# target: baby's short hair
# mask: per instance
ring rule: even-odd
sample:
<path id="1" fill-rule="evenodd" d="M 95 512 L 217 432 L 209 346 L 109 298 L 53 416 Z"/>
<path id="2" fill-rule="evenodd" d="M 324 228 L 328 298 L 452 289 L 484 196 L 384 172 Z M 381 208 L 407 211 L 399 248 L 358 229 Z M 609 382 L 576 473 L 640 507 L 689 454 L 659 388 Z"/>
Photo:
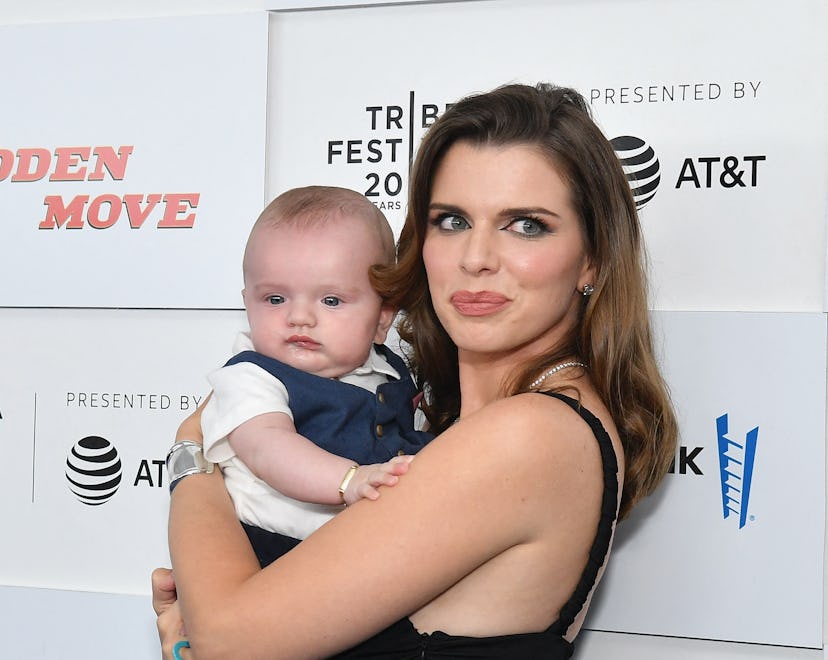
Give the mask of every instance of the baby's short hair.
<path id="1" fill-rule="evenodd" d="M 279 195 L 262 211 L 251 230 L 248 246 L 257 229 L 267 227 L 276 228 L 283 226 L 305 228 L 320 227 L 344 217 L 355 217 L 366 221 L 375 231 L 381 247 L 382 265 L 393 264 L 395 259 L 395 245 L 393 232 L 384 214 L 363 195 L 351 189 L 329 186 L 307 186 L 291 189 Z M 245 271 L 247 260 L 247 248 L 244 260 Z"/>

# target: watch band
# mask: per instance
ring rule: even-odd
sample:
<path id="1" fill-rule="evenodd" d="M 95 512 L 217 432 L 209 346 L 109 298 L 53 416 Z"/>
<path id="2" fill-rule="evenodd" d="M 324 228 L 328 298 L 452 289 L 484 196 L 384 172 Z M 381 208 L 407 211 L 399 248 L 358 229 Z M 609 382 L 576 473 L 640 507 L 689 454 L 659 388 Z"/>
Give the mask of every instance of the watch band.
<path id="1" fill-rule="evenodd" d="M 215 465 L 204 458 L 202 447 L 199 443 L 188 440 L 184 440 L 175 443 L 168 452 L 166 459 L 166 463 L 169 482 L 170 494 L 184 477 L 194 474 L 205 473 L 212 473 Z"/>

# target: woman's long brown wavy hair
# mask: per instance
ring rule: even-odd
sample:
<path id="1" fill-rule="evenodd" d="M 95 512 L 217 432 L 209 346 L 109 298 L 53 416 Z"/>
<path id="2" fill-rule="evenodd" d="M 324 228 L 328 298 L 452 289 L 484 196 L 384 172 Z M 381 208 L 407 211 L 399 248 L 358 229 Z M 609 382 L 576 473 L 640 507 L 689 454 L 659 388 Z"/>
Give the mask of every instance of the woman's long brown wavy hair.
<path id="1" fill-rule="evenodd" d="M 402 310 L 398 327 L 401 339 L 408 344 L 412 372 L 425 393 L 423 409 L 434 432 L 445 430 L 459 414 L 460 400 L 457 349 L 438 320 L 433 308 L 422 257 L 433 176 L 447 149 L 459 140 L 478 146 L 530 145 L 544 153 L 569 186 L 571 201 L 581 221 L 589 256 L 597 274 L 593 294 L 585 298 L 579 322 L 561 344 L 547 353 L 520 366 L 502 388 L 505 396 L 528 391 L 530 382 L 545 369 L 572 355 L 586 363 L 593 383 L 616 424 L 623 444 L 626 467 L 620 514 L 623 518 L 641 498 L 652 492 L 668 470 L 674 456 L 677 426 L 669 395 L 654 356 L 647 303 L 645 257 L 637 214 L 630 188 L 614 150 L 594 122 L 584 98 L 572 89 L 543 84 L 534 86 L 510 84 L 486 93 L 466 97 L 451 107 L 431 126 L 420 145 L 410 176 L 408 214 L 397 247 L 398 262 L 396 268 L 377 268 L 373 282 L 384 297 Z"/>

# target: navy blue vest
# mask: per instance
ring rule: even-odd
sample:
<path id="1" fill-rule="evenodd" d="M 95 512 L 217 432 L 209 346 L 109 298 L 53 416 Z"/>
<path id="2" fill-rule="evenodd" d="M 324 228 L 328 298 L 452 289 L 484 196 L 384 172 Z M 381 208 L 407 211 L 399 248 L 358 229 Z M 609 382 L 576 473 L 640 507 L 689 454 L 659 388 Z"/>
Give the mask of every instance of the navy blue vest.
<path id="1" fill-rule="evenodd" d="M 417 392 L 404 361 L 384 345 L 375 345 L 376 349 L 400 375 L 400 379 L 380 385 L 375 394 L 358 386 L 307 373 L 253 351 L 245 351 L 228 360 L 227 365 L 243 362 L 253 363 L 270 373 L 284 384 L 289 394 L 289 404 L 297 432 L 329 452 L 348 458 L 362 465 L 383 462 L 399 454 L 414 454 L 432 439 L 432 434 L 414 430 L 414 402 Z"/>

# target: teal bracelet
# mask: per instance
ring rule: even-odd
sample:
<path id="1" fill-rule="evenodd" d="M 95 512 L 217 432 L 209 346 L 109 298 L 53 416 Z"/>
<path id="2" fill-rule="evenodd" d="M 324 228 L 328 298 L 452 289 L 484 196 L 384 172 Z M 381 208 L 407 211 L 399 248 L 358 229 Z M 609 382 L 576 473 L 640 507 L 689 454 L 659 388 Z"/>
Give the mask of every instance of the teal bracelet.
<path id="1" fill-rule="evenodd" d="M 190 643 L 186 640 L 181 640 L 174 645 L 173 650 L 173 656 L 174 660 L 183 660 L 180 654 L 180 650 L 183 648 L 190 648 Z"/>

